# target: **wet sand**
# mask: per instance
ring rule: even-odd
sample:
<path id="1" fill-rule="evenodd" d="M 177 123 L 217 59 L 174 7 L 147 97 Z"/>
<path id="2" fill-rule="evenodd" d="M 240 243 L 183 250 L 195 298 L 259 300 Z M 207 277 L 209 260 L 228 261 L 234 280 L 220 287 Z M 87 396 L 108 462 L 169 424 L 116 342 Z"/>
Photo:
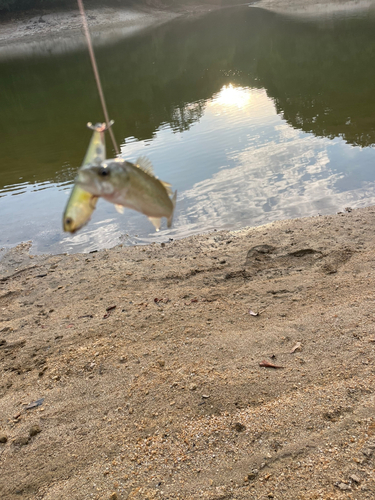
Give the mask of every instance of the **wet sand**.
<path id="1" fill-rule="evenodd" d="M 159 245 L 115 248 L 91 254 L 30 256 L 27 243 L 2 254 L 0 264 L 0 357 L 1 361 L 0 404 L 0 498 L 5 499 L 214 499 L 374 499 L 375 484 L 374 464 L 375 454 L 375 319 L 374 314 L 375 210 L 374 206 L 333 215 L 283 221 L 238 232 L 216 232 Z"/>

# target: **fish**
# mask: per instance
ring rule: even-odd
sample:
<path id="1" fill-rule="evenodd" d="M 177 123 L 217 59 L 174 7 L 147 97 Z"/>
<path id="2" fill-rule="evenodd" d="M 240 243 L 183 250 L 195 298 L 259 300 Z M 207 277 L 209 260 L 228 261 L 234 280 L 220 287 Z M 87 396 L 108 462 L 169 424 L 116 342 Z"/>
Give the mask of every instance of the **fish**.
<path id="1" fill-rule="evenodd" d="M 173 217 L 177 196 L 177 189 L 173 194 L 170 184 L 162 181 L 155 177 L 150 160 L 141 156 L 134 164 L 121 158 L 103 160 L 100 165 L 92 165 L 79 171 L 76 180 L 76 185 L 89 192 L 94 196 L 100 197 L 114 204 L 117 210 L 122 213 L 124 207 L 132 209 L 146 215 L 157 231 L 161 228 L 161 217 L 166 217 L 168 229 L 172 226 Z"/>
<path id="2" fill-rule="evenodd" d="M 74 184 L 63 215 L 63 228 L 65 232 L 74 233 L 80 229 L 89 221 L 98 201 L 98 197 L 91 194 L 78 185 Z M 80 169 L 86 168 L 91 165 L 99 165 L 106 157 L 106 149 L 104 132 L 109 127 L 104 123 L 99 123 L 94 126 L 90 121 L 87 125 L 93 132 L 88 148 Z M 114 122 L 109 122 L 110 127 Z"/>
<path id="3" fill-rule="evenodd" d="M 80 229 L 85 226 L 90 219 L 93 212 L 95 210 L 98 198 L 84 190 L 80 187 L 75 185 L 73 188 L 66 207 L 63 218 L 63 228 L 65 232 L 69 232 L 73 234 Z"/>

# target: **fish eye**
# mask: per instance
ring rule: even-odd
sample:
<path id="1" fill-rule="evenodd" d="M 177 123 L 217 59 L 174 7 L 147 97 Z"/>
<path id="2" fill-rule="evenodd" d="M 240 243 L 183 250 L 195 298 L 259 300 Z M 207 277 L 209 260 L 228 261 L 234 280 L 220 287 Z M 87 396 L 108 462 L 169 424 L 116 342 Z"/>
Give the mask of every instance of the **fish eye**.
<path id="1" fill-rule="evenodd" d="M 109 171 L 107 168 L 103 167 L 101 167 L 98 172 L 98 175 L 101 176 L 108 176 L 110 172 Z"/>
<path id="2" fill-rule="evenodd" d="M 72 224 L 72 222 L 73 222 L 71 218 L 67 217 L 65 220 L 65 223 L 68 225 Z"/>

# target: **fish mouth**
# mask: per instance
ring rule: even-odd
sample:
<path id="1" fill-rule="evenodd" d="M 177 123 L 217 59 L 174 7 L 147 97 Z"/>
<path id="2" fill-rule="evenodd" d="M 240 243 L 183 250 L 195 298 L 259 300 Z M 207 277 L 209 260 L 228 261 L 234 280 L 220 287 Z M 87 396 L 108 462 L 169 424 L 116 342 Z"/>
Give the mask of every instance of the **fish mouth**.
<path id="1" fill-rule="evenodd" d="M 69 232 L 73 234 L 83 226 L 74 225 L 74 220 L 70 217 L 65 217 L 63 223 L 63 228 L 65 232 Z"/>
<path id="2" fill-rule="evenodd" d="M 65 217 L 63 223 L 63 227 L 64 231 L 73 234 L 75 233 L 83 227 L 88 223 L 90 219 L 79 225 L 75 225 L 74 220 L 70 217 Z"/>

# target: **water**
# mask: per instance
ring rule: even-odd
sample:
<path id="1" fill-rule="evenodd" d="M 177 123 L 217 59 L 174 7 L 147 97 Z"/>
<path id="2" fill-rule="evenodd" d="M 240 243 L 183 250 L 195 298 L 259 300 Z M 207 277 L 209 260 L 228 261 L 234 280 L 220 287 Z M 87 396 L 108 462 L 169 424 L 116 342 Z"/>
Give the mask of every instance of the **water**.
<path id="1" fill-rule="evenodd" d="M 295 19 L 246 6 L 214 12 L 199 19 L 178 20 L 96 49 L 97 58 L 111 118 L 115 120 L 114 130 L 123 156 L 132 161 L 144 154 L 152 160 L 156 174 L 178 189 L 178 203 L 173 228 L 156 234 L 146 217 L 127 209 L 122 216 L 107 202 L 100 200 L 90 223 L 76 235 L 62 233 L 62 215 L 77 168 L 82 162 L 91 134 L 85 127 L 87 121 L 100 122 L 102 115 L 87 52 L 79 51 L 58 55 L 0 61 L 1 142 L 0 147 L 0 247 L 10 247 L 22 241 L 33 240 L 32 252 L 78 252 L 110 247 L 120 243 L 128 244 L 163 241 L 213 229 L 237 229 L 244 226 L 255 226 L 279 219 L 333 213 L 348 206 L 357 207 L 375 204 L 375 19 L 366 13 L 309 20 Z M 107 140 L 108 155 L 113 153 Z"/>

